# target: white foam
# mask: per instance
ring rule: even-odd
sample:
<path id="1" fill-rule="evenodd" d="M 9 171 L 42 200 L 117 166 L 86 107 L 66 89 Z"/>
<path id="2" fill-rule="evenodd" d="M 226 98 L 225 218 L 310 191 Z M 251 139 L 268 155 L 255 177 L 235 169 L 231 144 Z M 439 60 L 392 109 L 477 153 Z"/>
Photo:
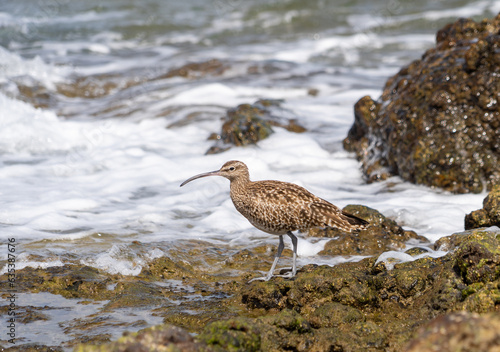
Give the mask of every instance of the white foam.
<path id="1" fill-rule="evenodd" d="M 133 253 L 131 253 L 126 246 L 114 244 L 108 251 L 99 254 L 94 258 L 89 258 L 81 260 L 81 264 L 91 266 L 108 272 L 112 274 L 133 275 L 138 275 L 141 271 L 145 261 Z"/>
<path id="2" fill-rule="evenodd" d="M 0 46 L 0 60 L 1 64 L 0 69 L 0 83 L 8 82 L 8 79 L 20 76 L 27 76 L 37 80 L 49 88 L 54 89 L 54 84 L 61 81 L 73 71 L 68 67 L 58 67 L 46 64 L 38 55 L 32 59 L 24 59 L 19 55 L 9 51 Z M 0 107 L 3 105 L 0 101 Z"/>
<path id="3" fill-rule="evenodd" d="M 389 251 L 385 252 L 380 255 L 375 263 L 376 266 L 379 262 L 384 262 L 387 269 L 392 270 L 396 264 L 405 262 L 409 262 L 417 260 L 425 257 L 438 258 L 443 256 L 448 253 L 445 251 L 435 251 L 428 249 L 428 252 L 424 253 L 414 256 L 412 256 L 403 252 L 397 251 Z"/>

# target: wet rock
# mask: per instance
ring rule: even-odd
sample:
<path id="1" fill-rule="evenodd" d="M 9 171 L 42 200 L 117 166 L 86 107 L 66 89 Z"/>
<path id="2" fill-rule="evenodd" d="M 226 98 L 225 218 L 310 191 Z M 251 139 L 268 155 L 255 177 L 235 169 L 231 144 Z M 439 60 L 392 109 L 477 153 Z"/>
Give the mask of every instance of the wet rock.
<path id="1" fill-rule="evenodd" d="M 141 82 L 127 81 L 123 80 L 123 76 L 107 74 L 105 75 L 81 76 L 75 77 L 66 82 L 58 83 L 56 88 L 58 93 L 70 98 L 77 98 L 75 97 L 91 99 L 100 98 L 109 95 L 118 91 L 118 90 L 127 88 L 139 83 Z"/>
<path id="2" fill-rule="evenodd" d="M 115 352 L 136 351 L 147 352 L 160 351 L 185 352 L 200 351 L 201 345 L 194 341 L 193 337 L 186 331 L 178 327 L 170 325 L 161 325 L 141 330 L 136 333 L 126 334 L 121 338 L 114 342 L 97 346 L 89 345 L 79 345 L 73 350 L 76 352 L 102 352 L 111 351 Z"/>
<path id="3" fill-rule="evenodd" d="M 60 267 L 51 267 L 44 269 L 27 267 L 17 272 L 17 278 L 16 283 L 20 290 L 27 290 L 33 292 L 49 292 L 55 294 L 59 294 L 66 298 L 87 298 L 101 300 L 107 299 L 109 297 L 107 288 L 107 284 L 111 281 L 109 277 L 114 275 L 107 275 L 102 273 L 97 269 L 83 265 L 65 265 Z"/>
<path id="4" fill-rule="evenodd" d="M 241 104 L 236 108 L 228 110 L 224 119 L 221 132 L 218 134 L 212 134 L 209 138 L 217 141 L 215 145 L 208 150 L 206 154 L 213 154 L 222 152 L 229 149 L 232 146 L 245 146 L 251 144 L 255 144 L 259 141 L 266 138 L 273 133 L 272 125 L 285 128 L 290 131 L 298 133 L 304 132 L 306 129 L 299 125 L 293 117 L 293 114 L 281 107 L 280 101 L 274 100 L 260 100 L 253 104 Z"/>
<path id="5" fill-rule="evenodd" d="M 2 346 L 0 346 L 1 351 L 16 352 L 64 352 L 63 348 L 59 346 L 48 346 L 37 344 L 24 344 L 17 346 L 17 345 L 7 348 L 2 348 Z"/>
<path id="6" fill-rule="evenodd" d="M 19 93 L 18 98 L 32 105 L 37 108 L 49 108 L 55 106 L 56 98 L 50 90 L 41 83 L 33 78 L 28 76 L 23 76 L 12 80 L 16 84 Z"/>
<path id="7" fill-rule="evenodd" d="M 355 121 L 344 143 L 345 150 L 354 151 L 362 162 L 363 172 L 369 182 L 385 179 L 393 175 L 398 175 L 410 182 L 437 187 L 456 193 L 479 192 L 500 182 L 500 79 L 497 73 L 500 62 L 498 51 L 500 20 L 499 15 L 494 19 L 477 22 L 467 19 L 461 19 L 445 27 L 436 34 L 436 47 L 426 51 L 422 57 L 402 69 L 387 81 L 382 96 L 376 101 L 369 97 L 364 97 L 357 102 L 354 109 Z"/>
<path id="8" fill-rule="evenodd" d="M 335 328 L 347 323 L 348 324 L 359 321 L 363 323 L 366 319 L 361 310 L 336 302 L 328 302 L 321 305 L 310 314 L 309 321 L 314 328 L 319 328 L 323 327 L 328 328 Z"/>
<path id="9" fill-rule="evenodd" d="M 64 328 L 74 336 L 73 342 L 89 340 L 91 345 L 80 345 L 76 351 L 148 351 L 152 350 L 197 351 L 403 351 L 419 329 L 438 316 L 461 310 L 483 314 L 497 312 L 500 305 L 500 230 L 491 229 L 469 230 L 443 239 L 441 246 L 447 243 L 450 253 L 440 258 L 425 257 L 409 262 L 398 263 L 389 271 L 383 262 L 376 265 L 377 257 L 330 266 L 307 265 L 301 268 L 293 280 L 276 277 L 269 281 L 248 283 L 248 273 L 226 275 L 227 265 L 245 268 L 259 258 L 244 250 L 236 252 L 230 264 L 226 264 L 219 258 L 221 270 L 211 274 L 199 272 L 197 263 L 174 259 L 191 252 L 170 253 L 169 257 L 156 258 L 137 276 L 110 275 L 93 268 L 82 266 L 67 266 L 56 268 L 38 269 L 24 268 L 19 270 L 16 284 L 19 292 L 38 292 L 43 290 L 71 297 L 86 297 L 90 300 L 110 300 L 101 310 L 91 317 L 77 321 Z M 162 325 L 127 335 L 117 341 L 108 343 L 109 335 L 74 335 L 76 330 L 84 332 L 103 322 L 104 316 L 123 307 L 143 308 L 149 304 L 153 315 L 180 326 Z M 396 233 L 400 227 L 372 209 L 354 206 L 348 206 L 350 212 L 372 221 L 374 225 Z M 487 346 L 488 336 L 478 332 L 478 344 Z M 142 319 L 128 323 L 131 328 L 146 324 Z M 266 250 L 263 245 L 258 251 L 262 256 Z M 193 254 L 202 249 L 192 248 Z M 5 281 L 5 273 L 0 279 Z"/>
<path id="10" fill-rule="evenodd" d="M 444 351 L 473 351 L 496 352 L 500 351 L 500 317 L 496 314 L 490 314 L 482 315 L 466 312 L 457 312 L 438 317 L 433 320 L 420 329 L 416 335 L 415 339 L 410 342 L 404 351 L 411 352 Z"/>
<path id="11" fill-rule="evenodd" d="M 78 97 L 92 99 L 103 97 L 149 81 L 154 81 L 167 78 L 176 77 L 183 77 L 191 79 L 200 78 L 209 75 L 221 75 L 229 66 L 216 58 L 205 62 L 195 63 L 189 63 L 178 68 L 171 70 L 164 74 L 159 75 L 154 72 L 137 72 L 137 76 L 126 78 L 121 74 L 102 74 L 87 76 L 76 76 L 66 82 L 61 82 L 56 85 L 57 92 L 67 97 L 72 98 Z"/>
<path id="12" fill-rule="evenodd" d="M 249 319 L 241 318 L 237 318 L 224 321 L 216 322 L 208 325 L 197 339 L 203 342 L 215 351 L 257 351 L 261 350 L 261 331 L 259 325 Z"/>
<path id="13" fill-rule="evenodd" d="M 471 229 L 475 228 L 495 226 L 500 227 L 500 185 L 495 185 L 490 192 L 483 202 L 483 208 L 472 212 L 466 215 L 465 220 L 465 229 Z"/>
<path id="14" fill-rule="evenodd" d="M 165 74 L 159 77 L 160 78 L 182 77 L 190 79 L 198 79 L 203 77 L 207 75 L 216 76 L 222 75 L 230 66 L 222 61 L 217 59 L 212 59 L 204 62 L 194 63 L 189 63 L 182 66 L 178 68 L 171 70 Z"/>
<path id="15" fill-rule="evenodd" d="M 497 311 L 500 304 L 500 237 L 497 232 L 476 230 L 453 235 L 460 238 L 454 251 L 440 258 L 425 257 L 414 261 L 396 264 L 393 270 L 388 270 L 379 265 L 375 266 L 375 258 L 368 258 L 356 263 L 342 263 L 334 267 L 310 265 L 302 268 L 294 281 L 276 278 L 267 282 L 253 282 L 241 290 L 241 300 L 250 310 L 258 312 L 294 311 L 309 323 L 310 329 L 302 339 L 311 351 L 334 350 L 364 351 L 368 349 L 401 351 L 415 333 L 416 329 L 437 316 L 451 311 L 466 310 L 480 313 Z M 259 327 L 261 338 L 271 328 Z M 295 331 L 289 334 L 290 339 L 300 338 Z"/>
<path id="16" fill-rule="evenodd" d="M 347 233 L 335 228 L 315 229 L 311 229 L 308 234 L 317 237 L 336 237 L 326 244 L 324 250 L 319 253 L 321 255 L 377 255 L 389 250 L 396 250 L 405 248 L 408 241 L 412 239 L 425 243 L 429 242 L 426 238 L 418 235 L 412 231 L 406 231 L 393 220 L 387 218 L 376 210 L 365 206 L 357 205 L 348 205 L 342 211 L 359 217 L 371 223 L 366 229 L 357 232 Z"/>
<path id="17" fill-rule="evenodd" d="M 306 319 L 296 312 L 292 310 L 285 309 L 277 314 L 258 318 L 240 318 L 217 322 L 210 324 L 197 339 L 206 344 L 214 351 L 280 351 L 284 350 L 305 351 L 309 351 L 313 343 L 314 337 L 311 326 Z"/>
<path id="18" fill-rule="evenodd" d="M 138 280 L 132 281 L 121 281 L 114 287 L 112 296 L 109 303 L 106 304 L 105 309 L 109 311 L 120 308 L 133 307 L 156 306 L 165 303 L 165 299 L 162 295 L 161 288 L 154 284 L 145 282 Z"/>

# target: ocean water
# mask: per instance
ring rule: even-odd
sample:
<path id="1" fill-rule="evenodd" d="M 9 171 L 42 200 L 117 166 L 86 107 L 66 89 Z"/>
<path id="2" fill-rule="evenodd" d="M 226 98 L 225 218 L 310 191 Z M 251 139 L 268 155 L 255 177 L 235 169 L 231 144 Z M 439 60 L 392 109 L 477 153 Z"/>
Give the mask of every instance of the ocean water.
<path id="1" fill-rule="evenodd" d="M 5 272 L 8 238 L 16 239 L 16 268 L 61 266 L 67 263 L 82 263 L 117 274 L 138 275 L 146 262 L 179 249 L 186 243 L 216 244 L 230 255 L 240 249 L 267 243 L 277 245 L 277 238 L 255 229 L 235 210 L 229 198 L 229 181 L 219 178 L 205 178 L 179 188 L 180 182 L 195 174 L 218 169 L 226 160 L 243 160 L 249 167 L 252 180 L 274 179 L 296 183 L 339 206 L 362 204 L 376 209 L 408 229 L 433 240 L 463 230 L 464 214 L 481 207 L 484 195 L 455 195 L 402 181 L 398 176 L 380 183 L 366 184 L 353 155 L 343 150 L 342 141 L 353 122 L 353 104 L 365 94 L 378 99 L 386 79 L 434 45 L 435 31 L 462 16 L 477 18 L 492 17 L 500 11 L 497 1 L 379 1 L 296 1 L 186 0 L 181 2 L 113 0 L 94 1 L 44 0 L 31 7 L 27 0 L 0 3 L 0 236 L 1 240 L 0 267 Z M 226 109 L 262 99 L 283 99 L 283 104 L 308 131 L 300 135 L 276 127 L 271 137 L 253 146 L 232 149 L 218 155 L 204 155 L 213 142 L 206 139 L 213 132 L 219 132 Z M 350 258 L 317 257 L 327 240 L 300 237 L 299 242 L 299 266 L 310 263 L 333 264 Z M 217 59 L 225 68 L 218 72 L 194 72 L 192 77 L 166 77 L 167 73 L 188 63 L 204 62 Z M 131 245 L 133 240 L 149 244 L 142 252 Z M 213 267 L 199 267 L 209 273 Z"/>

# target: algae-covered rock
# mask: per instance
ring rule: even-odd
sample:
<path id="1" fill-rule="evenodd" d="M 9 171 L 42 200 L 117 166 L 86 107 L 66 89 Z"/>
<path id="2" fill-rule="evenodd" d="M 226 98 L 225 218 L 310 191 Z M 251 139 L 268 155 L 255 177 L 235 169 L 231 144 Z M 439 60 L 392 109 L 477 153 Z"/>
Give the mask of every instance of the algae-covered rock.
<path id="1" fill-rule="evenodd" d="M 192 336 L 186 331 L 178 327 L 170 325 L 159 325 L 153 327 L 141 330 L 136 333 L 126 334 L 115 342 L 99 345 L 79 345 L 73 350 L 76 352 L 121 352 L 130 351 L 153 352 L 188 352 L 199 351 L 201 347 L 200 343 L 195 342 Z"/>
<path id="2" fill-rule="evenodd" d="M 500 79 L 498 72 L 500 61 L 498 50 L 500 23 L 500 15 L 493 19 L 476 22 L 469 19 L 460 19 L 438 31 L 436 38 L 436 47 L 426 51 L 422 57 L 403 68 L 387 81 L 382 96 L 376 101 L 369 97 L 363 97 L 354 105 L 355 121 L 344 143 L 345 149 L 356 153 L 362 164 L 363 171 L 370 182 L 397 175 L 410 182 L 438 187 L 456 193 L 472 192 L 477 193 L 500 182 Z"/>
<path id="3" fill-rule="evenodd" d="M 255 144 L 259 141 L 266 138 L 273 133 L 272 125 L 285 128 L 290 131 L 299 133 L 306 131 L 303 127 L 299 125 L 293 117 L 292 113 L 281 107 L 281 102 L 277 100 L 260 100 L 252 104 L 242 104 L 235 108 L 227 111 L 220 134 L 214 134 L 209 138 L 216 140 L 216 144 L 207 151 L 207 154 L 212 154 L 222 152 L 229 149 L 232 146 L 243 146 L 251 144 Z"/>
<path id="4" fill-rule="evenodd" d="M 173 69 L 167 72 L 166 74 L 159 77 L 160 79 L 163 78 L 182 77 L 192 79 L 196 78 L 198 79 L 207 75 L 216 76 L 222 75 L 226 70 L 230 67 L 228 63 L 222 61 L 217 59 L 212 59 L 207 61 L 201 62 L 196 62 L 188 63 L 178 68 Z"/>
<path id="5" fill-rule="evenodd" d="M 258 351 L 261 349 L 261 331 L 259 328 L 259 324 L 257 324 L 251 320 L 242 318 L 237 318 L 224 321 L 215 322 L 207 326 L 198 339 L 210 347 L 215 351 L 249 351 L 247 352 Z"/>
<path id="6" fill-rule="evenodd" d="M 500 316 L 497 314 L 490 314 L 482 315 L 466 312 L 458 312 L 437 317 L 429 323 L 420 328 L 415 338 L 408 345 L 405 351 L 410 352 L 449 351 L 469 351 L 496 352 L 500 351 Z"/>
<path id="7" fill-rule="evenodd" d="M 3 348 L 0 344 L 0 350 L 2 351 L 15 352 L 64 352 L 63 348 L 59 346 L 48 346 L 32 343 L 34 344 L 30 344 L 16 345 Z"/>
<path id="8" fill-rule="evenodd" d="M 87 298 L 99 300 L 104 300 L 111 296 L 107 286 L 117 276 L 103 273 L 97 269 L 84 265 L 65 265 L 60 267 L 51 267 L 44 269 L 27 267 L 16 272 L 17 276 L 16 281 L 19 290 L 28 290 L 34 292 L 49 292 L 55 294 L 59 294 L 66 298 Z"/>
<path id="9" fill-rule="evenodd" d="M 466 215 L 465 220 L 465 229 L 471 229 L 475 228 L 495 226 L 500 227 L 500 185 L 496 185 L 492 187 L 490 192 L 483 202 L 483 208 L 472 212 Z"/>
<path id="10" fill-rule="evenodd" d="M 426 238 L 418 235 L 412 231 L 406 231 L 393 220 L 387 218 L 376 210 L 365 206 L 357 205 L 349 205 L 342 209 L 345 212 L 361 218 L 369 222 L 369 226 L 365 229 L 360 231 L 349 233 L 334 228 L 316 229 L 311 229 L 308 234 L 311 236 L 330 237 L 336 238 L 326 243 L 324 250 L 319 253 L 321 255 L 378 255 L 385 251 L 403 249 L 409 240 L 413 239 L 425 243 L 429 241 Z"/>
<path id="11" fill-rule="evenodd" d="M 488 313 L 498 313 L 500 305 L 500 230 L 482 228 L 455 234 L 440 242 L 447 245 L 450 252 L 439 258 L 426 257 L 407 262 L 395 264 L 391 270 L 382 262 L 377 263 L 377 257 L 332 266 L 311 264 L 301 267 L 293 280 L 275 277 L 266 282 L 256 281 L 249 283 L 246 274 L 226 276 L 219 272 L 212 274 L 195 270 L 196 260 L 179 263 L 175 259 L 179 253 L 152 260 L 138 276 L 111 275 L 96 269 L 80 265 L 41 269 L 24 268 L 19 270 L 16 283 L 19 292 L 34 292 L 47 291 L 73 298 L 84 298 L 89 301 L 107 300 L 97 312 L 87 319 L 76 319 L 62 329 L 71 339 L 64 347 L 72 347 L 75 343 L 86 342 L 78 347 L 77 351 L 339 351 L 403 351 L 410 341 L 426 334 L 425 330 L 418 330 L 437 317 L 460 311 L 476 312 L 478 319 L 488 319 Z M 163 325 L 127 334 L 115 342 L 109 342 L 110 334 L 93 335 L 89 333 L 93 327 L 104 322 L 107 316 L 121 308 L 144 310 L 168 323 L 180 326 Z M 369 208 L 348 206 L 349 211 L 393 232 L 398 232 L 399 226 Z M 439 324 L 439 334 L 453 337 L 455 327 L 448 324 Z M 484 330 L 485 334 L 477 330 L 478 346 L 488 346 L 489 330 Z M 125 322 L 130 329 L 148 324 L 139 315 L 136 321 Z M 28 313 L 26 324 L 51 317 Z M 432 334 L 428 334 L 429 339 L 436 342 L 437 349 L 447 345 Z M 242 265 L 253 258 L 245 251 Z M 29 310 L 21 306 L 19 312 Z M 39 351 L 47 346 L 37 346 Z M 416 346 L 425 346 L 422 341 Z M 5 280 L 5 273 L 0 278 Z"/>
<path id="12" fill-rule="evenodd" d="M 333 350 L 364 351 L 371 348 L 375 351 L 401 351 L 413 336 L 417 328 L 439 315 L 447 312 L 465 310 L 480 313 L 497 311 L 500 301 L 500 234 L 494 231 L 475 230 L 453 235 L 461 238 L 453 252 L 439 258 L 425 257 L 414 261 L 396 264 L 393 270 L 388 270 L 382 265 L 375 265 L 376 258 L 368 258 L 356 263 L 342 263 L 334 267 L 309 265 L 301 269 L 294 281 L 277 278 L 266 282 L 253 282 L 241 290 L 241 301 L 251 310 L 272 312 L 288 310 L 294 311 L 307 321 L 311 327 L 306 340 L 310 351 Z"/>

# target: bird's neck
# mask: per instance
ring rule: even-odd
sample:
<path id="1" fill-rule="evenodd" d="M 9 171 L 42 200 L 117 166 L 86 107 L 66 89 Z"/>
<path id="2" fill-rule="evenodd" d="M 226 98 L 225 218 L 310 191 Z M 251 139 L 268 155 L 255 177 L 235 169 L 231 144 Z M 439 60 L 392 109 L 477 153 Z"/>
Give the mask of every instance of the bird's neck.
<path id="1" fill-rule="evenodd" d="M 232 180 L 231 181 L 230 186 L 230 190 L 231 196 L 244 193 L 247 186 L 251 181 L 250 180 L 248 176 L 244 177 L 238 177 Z"/>

